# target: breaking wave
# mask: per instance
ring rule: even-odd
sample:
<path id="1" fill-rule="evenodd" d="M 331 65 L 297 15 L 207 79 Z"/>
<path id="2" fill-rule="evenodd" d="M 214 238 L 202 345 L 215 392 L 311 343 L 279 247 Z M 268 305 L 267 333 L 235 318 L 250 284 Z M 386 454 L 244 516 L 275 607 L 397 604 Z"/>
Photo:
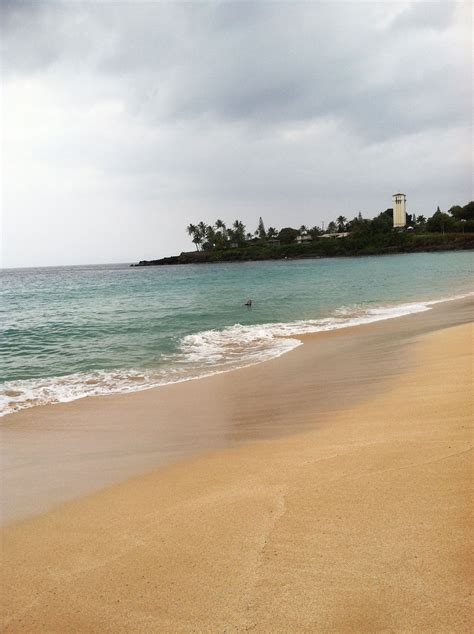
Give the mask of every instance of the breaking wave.
<path id="1" fill-rule="evenodd" d="M 332 330 L 365 324 L 429 310 L 432 305 L 449 300 L 442 299 L 432 301 L 409 303 L 392 306 L 369 307 L 360 305 L 353 305 L 342 307 L 326 318 L 254 325 L 235 325 L 219 330 L 208 330 L 185 336 L 179 343 L 178 352 L 165 358 L 163 367 L 156 369 L 129 369 L 99 370 L 56 377 L 9 381 L 0 385 L 0 416 L 36 406 L 71 401 L 90 396 L 107 395 L 117 393 L 127 393 L 204 377 L 252 365 L 281 356 L 302 344 L 296 337 L 306 334 Z M 461 295 L 449 299 L 459 299 L 468 295 Z"/>

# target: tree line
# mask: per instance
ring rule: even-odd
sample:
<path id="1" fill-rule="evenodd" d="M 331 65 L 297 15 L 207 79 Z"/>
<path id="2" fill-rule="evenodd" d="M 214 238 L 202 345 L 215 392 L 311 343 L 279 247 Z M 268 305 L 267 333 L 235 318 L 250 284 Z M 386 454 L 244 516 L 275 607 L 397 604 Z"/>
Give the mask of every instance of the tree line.
<path id="1" fill-rule="evenodd" d="M 236 220 L 229 226 L 219 218 L 212 226 L 202 221 L 197 224 L 188 224 L 187 232 L 198 251 L 218 250 L 249 245 L 268 245 L 277 240 L 280 244 L 290 244 L 296 241 L 299 236 L 307 236 L 314 240 L 325 234 L 349 233 L 353 236 L 361 239 L 396 231 L 393 227 L 393 209 L 389 208 L 372 219 L 364 219 L 361 212 L 351 220 L 341 215 L 329 223 L 325 231 L 323 227 L 301 225 L 298 229 L 290 227 L 279 229 L 272 227 L 266 229 L 261 216 L 255 232 L 249 232 L 242 221 Z M 431 217 L 427 218 L 423 215 L 407 214 L 407 223 L 405 229 L 416 233 L 459 233 L 474 232 L 474 200 L 464 206 L 454 205 L 445 213 L 438 208 Z"/>

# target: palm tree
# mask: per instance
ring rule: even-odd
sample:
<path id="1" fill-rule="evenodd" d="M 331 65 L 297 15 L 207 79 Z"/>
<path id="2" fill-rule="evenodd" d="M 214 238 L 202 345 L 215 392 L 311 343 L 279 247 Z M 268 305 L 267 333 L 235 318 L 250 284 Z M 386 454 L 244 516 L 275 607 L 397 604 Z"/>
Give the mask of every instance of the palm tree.
<path id="1" fill-rule="evenodd" d="M 192 235 L 192 241 L 195 245 L 196 246 L 196 250 L 199 250 L 200 239 L 199 235 L 199 231 L 197 226 L 193 224 L 189 224 L 187 228 L 187 232 L 191 237 Z"/>
<path id="2" fill-rule="evenodd" d="M 186 230 L 187 230 L 187 233 L 191 236 L 195 234 L 197 229 L 196 225 L 192 224 L 189 224 Z"/>
<path id="3" fill-rule="evenodd" d="M 335 233 L 337 230 L 337 226 L 335 222 L 333 221 L 331 221 L 328 225 L 327 229 L 328 233 Z"/>
<path id="4" fill-rule="evenodd" d="M 267 231 L 267 238 L 272 239 L 272 238 L 276 238 L 277 234 L 278 233 L 276 229 L 272 227 L 269 227 Z"/>
<path id="5" fill-rule="evenodd" d="M 237 243 L 241 244 L 246 241 L 245 240 L 245 226 L 241 221 L 237 220 L 235 220 L 233 224 L 233 238 Z"/>
<path id="6" fill-rule="evenodd" d="M 215 228 L 223 234 L 224 234 L 226 230 L 226 226 L 224 222 L 220 219 L 217 219 L 215 223 Z"/>
<path id="7" fill-rule="evenodd" d="M 308 230 L 306 226 L 303 223 L 299 229 L 299 231 L 300 235 L 306 234 Z"/>
<path id="8" fill-rule="evenodd" d="M 216 239 L 216 234 L 214 228 L 211 226 L 207 226 L 205 232 L 206 246 L 211 246 L 209 247 L 214 248 Z"/>
<path id="9" fill-rule="evenodd" d="M 207 227 L 206 223 L 205 223 L 202 221 L 200 221 L 197 226 L 198 228 L 198 229 L 202 235 L 206 235 L 205 234 Z"/>
<path id="10" fill-rule="evenodd" d="M 200 239 L 200 244 L 203 242 L 206 236 L 207 224 L 202 221 L 200 221 L 197 226 L 198 234 L 198 235 Z"/>
<path id="11" fill-rule="evenodd" d="M 341 215 L 336 220 L 339 233 L 340 232 L 344 232 L 345 228 L 345 223 L 347 222 L 347 218 Z"/>
<path id="12" fill-rule="evenodd" d="M 217 219 L 215 223 L 214 242 L 216 247 L 221 248 L 225 247 L 228 237 L 228 232 L 225 224 L 221 219 Z"/>

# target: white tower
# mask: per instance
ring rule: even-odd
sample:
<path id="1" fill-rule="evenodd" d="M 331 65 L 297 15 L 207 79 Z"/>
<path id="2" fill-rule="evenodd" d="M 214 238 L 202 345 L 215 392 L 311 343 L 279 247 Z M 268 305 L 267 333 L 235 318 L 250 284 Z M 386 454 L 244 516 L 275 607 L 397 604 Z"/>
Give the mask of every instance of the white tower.
<path id="1" fill-rule="evenodd" d="M 392 196 L 393 200 L 393 228 L 401 227 L 405 227 L 406 223 L 406 198 L 405 194 L 401 193 L 397 193 Z"/>

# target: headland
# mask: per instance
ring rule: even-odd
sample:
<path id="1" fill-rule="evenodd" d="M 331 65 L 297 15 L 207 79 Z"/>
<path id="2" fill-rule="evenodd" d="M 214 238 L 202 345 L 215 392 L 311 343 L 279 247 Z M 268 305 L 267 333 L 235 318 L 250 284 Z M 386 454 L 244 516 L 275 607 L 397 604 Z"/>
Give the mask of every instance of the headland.
<path id="1" fill-rule="evenodd" d="M 378 255 L 474 249 L 474 200 L 462 207 L 458 205 L 452 206 L 446 214 L 439 209 L 428 219 L 421 215 L 406 213 L 406 194 L 393 194 L 393 207 L 385 210 L 372 219 L 363 218 L 361 213 L 349 221 L 342 215 L 329 223 L 327 228 L 316 226 L 310 228 L 304 225 L 299 228 L 287 227 L 278 230 L 273 227 L 266 229 L 261 216 L 255 232 L 248 232 L 242 220 L 236 220 L 229 228 L 220 218 L 211 226 L 202 221 L 188 226 L 187 231 L 196 247 L 196 252 L 184 252 L 179 255 L 152 260 L 143 260 L 133 266 L 192 264 L 220 262 L 255 261 L 261 260 Z"/>
<path id="2" fill-rule="evenodd" d="M 434 252 L 468 250 L 474 250 L 474 233 L 424 234 L 394 233 L 388 235 L 378 236 L 376 240 L 366 244 L 356 236 L 350 236 L 321 238 L 305 243 L 246 245 L 223 249 L 183 252 L 178 255 L 149 260 L 143 260 L 130 266 L 134 267 L 175 265 L 186 264 L 206 264 L 220 262 L 236 262 L 272 260 L 338 257 L 348 257 L 410 253 Z"/>

